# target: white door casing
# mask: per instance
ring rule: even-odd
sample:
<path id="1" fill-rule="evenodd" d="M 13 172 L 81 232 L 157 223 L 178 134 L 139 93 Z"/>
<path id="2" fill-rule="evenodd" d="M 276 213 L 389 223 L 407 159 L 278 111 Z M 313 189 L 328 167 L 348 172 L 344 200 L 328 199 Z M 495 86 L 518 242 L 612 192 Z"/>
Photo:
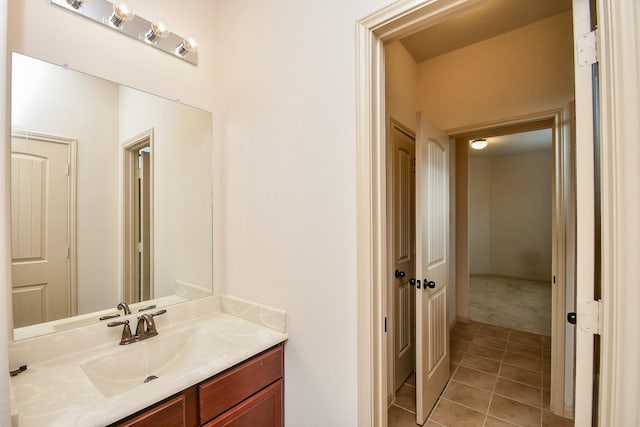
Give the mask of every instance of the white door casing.
<path id="1" fill-rule="evenodd" d="M 422 113 L 417 114 L 418 132 L 416 143 L 416 278 L 421 281 L 416 285 L 416 374 L 417 422 L 423 424 L 449 379 L 450 373 L 449 333 L 447 307 L 447 290 L 449 278 L 449 141 L 447 136 L 427 119 Z"/>

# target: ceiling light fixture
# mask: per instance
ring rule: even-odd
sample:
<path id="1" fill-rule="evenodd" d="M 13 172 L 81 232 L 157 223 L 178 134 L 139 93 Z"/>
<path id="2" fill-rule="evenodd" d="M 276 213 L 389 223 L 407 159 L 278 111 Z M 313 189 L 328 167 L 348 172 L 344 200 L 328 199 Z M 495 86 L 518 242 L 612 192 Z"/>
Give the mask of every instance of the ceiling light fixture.
<path id="1" fill-rule="evenodd" d="M 480 150 L 486 148 L 488 144 L 487 140 L 483 138 L 479 139 L 475 139 L 470 141 L 470 147 L 476 150 Z"/>
<path id="2" fill-rule="evenodd" d="M 133 19 L 135 15 L 132 8 L 130 4 L 126 2 L 121 2 L 113 5 L 113 12 L 109 19 L 109 21 L 115 28 L 119 28 L 123 22 Z"/>
<path id="3" fill-rule="evenodd" d="M 157 40 L 155 39 L 161 38 L 165 38 L 169 35 L 169 31 L 167 26 L 165 22 L 161 20 L 155 20 L 151 25 L 149 29 L 145 34 L 145 39 L 149 42 L 153 42 Z"/>

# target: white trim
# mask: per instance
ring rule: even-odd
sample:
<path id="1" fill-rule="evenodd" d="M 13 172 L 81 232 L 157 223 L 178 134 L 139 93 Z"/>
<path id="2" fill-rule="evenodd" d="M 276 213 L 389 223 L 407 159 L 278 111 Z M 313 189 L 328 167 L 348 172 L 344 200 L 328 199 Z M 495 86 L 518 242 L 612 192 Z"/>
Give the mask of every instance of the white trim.
<path id="1" fill-rule="evenodd" d="M 580 307 L 582 301 L 593 300 L 594 290 L 594 245 L 595 239 L 594 188 L 593 120 L 591 66 L 580 65 L 574 55 L 575 97 L 576 131 L 576 293 L 576 307 Z M 575 405 L 575 426 L 592 426 L 593 378 L 593 347 L 594 335 L 576 326 Z M 573 0 L 573 24 L 574 40 L 590 31 L 590 11 L 589 0 Z M 577 308 L 578 318 L 581 311 Z"/>
<path id="2" fill-rule="evenodd" d="M 637 306 L 640 299 L 640 265 L 637 261 L 639 256 L 640 226 L 637 213 L 640 208 L 640 197 L 638 193 L 640 148 L 640 79 L 640 4 L 636 1 L 618 1 L 598 0 L 599 23 L 600 75 L 602 170 L 602 231 L 603 331 L 601 341 L 601 360 L 599 426 L 637 426 L 640 422 L 637 403 L 640 396 L 640 330 L 640 311 Z"/>

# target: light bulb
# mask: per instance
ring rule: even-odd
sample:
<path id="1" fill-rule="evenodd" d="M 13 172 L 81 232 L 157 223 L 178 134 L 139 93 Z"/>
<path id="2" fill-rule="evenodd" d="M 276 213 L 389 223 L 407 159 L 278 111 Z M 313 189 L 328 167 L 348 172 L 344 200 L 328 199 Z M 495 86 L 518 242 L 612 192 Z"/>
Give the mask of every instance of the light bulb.
<path id="1" fill-rule="evenodd" d="M 483 149 L 487 147 L 488 143 L 486 139 L 475 139 L 471 141 L 470 142 L 471 149 L 472 148 L 476 150 L 480 150 Z"/>
<path id="2" fill-rule="evenodd" d="M 187 38 L 189 39 L 185 39 L 177 46 L 176 51 L 176 53 L 180 56 L 185 56 L 187 53 L 192 52 L 197 52 L 197 44 L 196 40 L 192 38 Z"/>
<path id="3" fill-rule="evenodd" d="M 72 8 L 77 10 L 78 9 L 82 6 L 85 0 L 66 0 L 67 4 L 72 7 Z"/>
<path id="4" fill-rule="evenodd" d="M 113 5 L 113 12 L 109 20 L 114 27 L 119 28 L 125 20 L 126 21 L 131 20 L 135 15 L 131 6 L 128 2 L 122 2 Z"/>
<path id="5" fill-rule="evenodd" d="M 154 42 L 158 38 L 164 38 L 169 35 L 169 31 L 167 26 L 165 22 L 161 20 L 157 20 L 151 24 L 151 26 L 145 34 L 145 39 L 150 42 Z"/>

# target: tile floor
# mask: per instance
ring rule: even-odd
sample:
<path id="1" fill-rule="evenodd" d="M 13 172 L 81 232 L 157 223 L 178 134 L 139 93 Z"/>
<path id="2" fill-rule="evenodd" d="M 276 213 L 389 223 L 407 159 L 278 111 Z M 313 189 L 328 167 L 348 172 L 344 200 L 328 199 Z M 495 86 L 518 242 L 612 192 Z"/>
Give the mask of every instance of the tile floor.
<path id="1" fill-rule="evenodd" d="M 573 421 L 552 414 L 549 410 L 550 354 L 550 337 L 476 322 L 463 323 L 459 322 L 451 333 L 451 378 L 428 419 L 427 426 L 449 426 L 453 427 L 492 426 L 573 426 Z M 396 400 L 388 412 L 389 427 L 415 427 L 415 381 L 412 375 L 398 391 Z"/>

